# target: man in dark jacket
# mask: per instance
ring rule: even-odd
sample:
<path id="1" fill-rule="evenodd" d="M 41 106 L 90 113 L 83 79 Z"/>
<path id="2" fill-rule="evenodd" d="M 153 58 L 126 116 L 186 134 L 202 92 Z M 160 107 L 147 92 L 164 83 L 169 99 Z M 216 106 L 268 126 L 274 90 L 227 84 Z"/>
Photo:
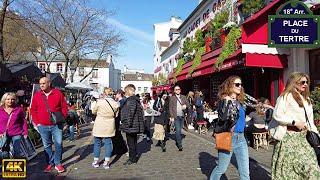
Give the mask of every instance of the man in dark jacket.
<path id="1" fill-rule="evenodd" d="M 190 108 L 190 106 L 186 96 L 179 94 L 181 93 L 181 89 L 180 86 L 176 85 L 175 87 L 174 85 L 174 94 L 170 97 L 169 104 L 169 109 L 170 121 L 174 123 L 176 131 L 176 144 L 180 152 L 181 151 L 183 150 L 182 143 L 181 130 L 184 124 L 184 118 L 189 116 L 187 115 L 188 111 L 188 108 Z"/>
<path id="2" fill-rule="evenodd" d="M 115 123 L 116 131 L 115 136 L 110 139 L 112 139 L 113 149 L 112 154 L 115 155 L 120 156 L 126 153 L 127 153 L 128 150 L 126 142 L 125 142 L 120 130 L 121 112 L 122 109 L 126 101 L 126 99 L 124 96 L 124 91 L 123 91 L 120 89 L 115 92 L 115 99 L 119 104 L 119 114 L 115 119 Z"/>
<path id="3" fill-rule="evenodd" d="M 144 131 L 144 115 L 142 107 L 139 99 L 135 95 L 135 86 L 132 84 L 128 84 L 125 88 L 126 101 L 123 106 L 121 110 L 121 130 L 125 132 L 127 137 L 127 143 L 129 147 L 129 159 L 123 164 L 126 165 L 130 165 L 137 162 L 137 134 L 145 132 Z"/>

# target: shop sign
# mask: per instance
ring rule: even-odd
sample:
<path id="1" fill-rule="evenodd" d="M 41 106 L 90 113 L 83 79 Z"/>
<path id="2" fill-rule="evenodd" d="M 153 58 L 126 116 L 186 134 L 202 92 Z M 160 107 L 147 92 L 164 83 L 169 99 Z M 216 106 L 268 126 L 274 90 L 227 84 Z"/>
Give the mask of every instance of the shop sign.
<path id="1" fill-rule="evenodd" d="M 301 48 L 320 47 L 320 16 L 314 15 L 312 11 L 302 2 L 296 0 L 292 0 L 284 4 L 277 10 L 276 15 L 268 15 L 268 30 L 269 28 L 268 37 L 268 47 L 288 47 Z"/>

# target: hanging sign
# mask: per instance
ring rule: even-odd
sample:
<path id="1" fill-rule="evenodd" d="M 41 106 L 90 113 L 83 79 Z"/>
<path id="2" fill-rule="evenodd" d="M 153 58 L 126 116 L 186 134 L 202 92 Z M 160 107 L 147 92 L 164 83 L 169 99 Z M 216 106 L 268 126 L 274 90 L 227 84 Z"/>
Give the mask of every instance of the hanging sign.
<path id="1" fill-rule="evenodd" d="M 268 47 L 284 47 L 305 48 L 320 47 L 320 16 L 314 15 L 310 9 L 301 1 L 294 0 L 285 3 L 277 10 L 276 15 L 268 15 Z"/>

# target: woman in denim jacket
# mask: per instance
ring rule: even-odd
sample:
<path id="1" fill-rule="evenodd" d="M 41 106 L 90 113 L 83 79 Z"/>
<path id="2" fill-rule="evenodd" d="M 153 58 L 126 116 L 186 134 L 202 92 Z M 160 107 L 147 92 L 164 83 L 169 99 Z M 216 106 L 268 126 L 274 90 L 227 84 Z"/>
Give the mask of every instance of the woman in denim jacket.
<path id="1" fill-rule="evenodd" d="M 220 99 L 218 106 L 218 122 L 215 123 L 214 128 L 214 133 L 229 132 L 233 132 L 232 139 L 232 152 L 220 151 L 219 149 L 218 156 L 218 163 L 211 173 L 210 180 L 219 180 L 220 178 L 226 171 L 233 153 L 235 154 L 237 161 L 238 169 L 241 180 L 245 180 L 250 179 L 249 172 L 249 160 L 247 143 L 244 135 L 245 121 L 245 109 L 243 104 L 244 102 L 244 90 L 242 86 L 241 78 L 237 76 L 231 76 L 223 82 L 219 89 L 218 95 Z"/>

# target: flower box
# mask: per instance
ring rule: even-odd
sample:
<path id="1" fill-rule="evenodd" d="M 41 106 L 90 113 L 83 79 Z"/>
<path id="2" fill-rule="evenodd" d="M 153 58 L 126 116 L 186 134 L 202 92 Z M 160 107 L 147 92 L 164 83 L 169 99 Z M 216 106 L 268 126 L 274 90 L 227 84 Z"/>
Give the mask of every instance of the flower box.
<path id="1" fill-rule="evenodd" d="M 206 53 L 211 51 L 212 50 L 211 46 L 212 42 L 212 38 L 210 37 L 206 37 L 205 42 L 205 51 Z"/>

